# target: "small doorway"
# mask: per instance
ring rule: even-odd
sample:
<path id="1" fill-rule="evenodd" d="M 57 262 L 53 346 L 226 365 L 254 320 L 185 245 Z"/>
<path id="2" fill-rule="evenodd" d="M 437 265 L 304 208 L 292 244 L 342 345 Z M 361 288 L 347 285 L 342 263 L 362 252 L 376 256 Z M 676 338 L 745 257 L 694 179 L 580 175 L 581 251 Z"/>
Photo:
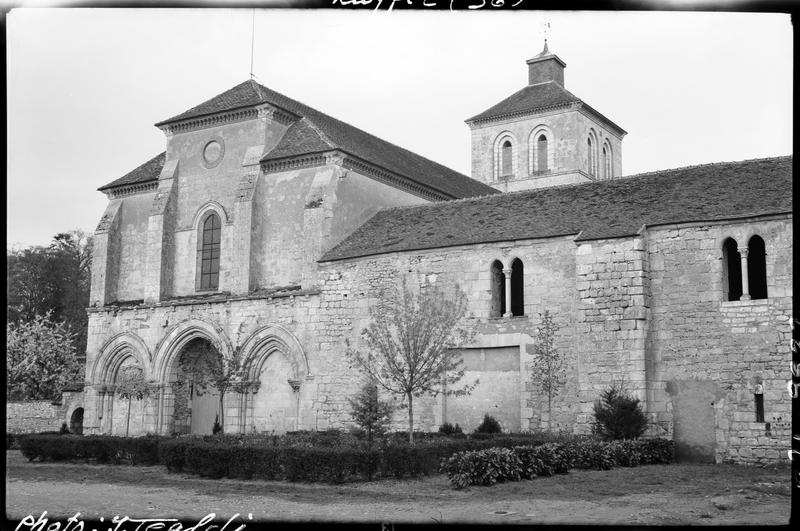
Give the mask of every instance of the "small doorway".
<path id="1" fill-rule="evenodd" d="M 84 409 L 81 407 L 75 409 L 71 415 L 69 425 L 69 431 L 73 434 L 82 435 L 83 425 L 83 421 Z"/>

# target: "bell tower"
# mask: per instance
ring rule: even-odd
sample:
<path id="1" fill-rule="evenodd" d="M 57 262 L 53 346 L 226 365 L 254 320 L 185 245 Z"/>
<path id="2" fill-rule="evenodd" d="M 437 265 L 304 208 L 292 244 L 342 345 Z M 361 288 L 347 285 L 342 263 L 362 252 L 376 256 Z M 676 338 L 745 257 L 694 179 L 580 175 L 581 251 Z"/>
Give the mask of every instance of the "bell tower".
<path id="1" fill-rule="evenodd" d="M 504 191 L 512 191 L 614 178 L 622 175 L 621 143 L 626 132 L 565 88 L 564 73 L 567 63 L 549 50 L 546 38 L 543 50 L 537 55 L 526 61 L 528 68 L 528 85 L 485 111 L 466 120 L 472 134 L 472 178 Z"/>

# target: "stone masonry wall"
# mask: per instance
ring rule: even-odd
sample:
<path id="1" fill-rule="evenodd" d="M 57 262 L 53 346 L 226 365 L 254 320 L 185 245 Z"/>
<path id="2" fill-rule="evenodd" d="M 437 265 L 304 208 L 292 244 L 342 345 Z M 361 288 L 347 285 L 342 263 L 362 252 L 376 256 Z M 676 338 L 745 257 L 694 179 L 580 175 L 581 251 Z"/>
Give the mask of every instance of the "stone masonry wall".
<path id="1" fill-rule="evenodd" d="M 645 342 L 648 326 L 649 291 L 648 280 L 648 261 L 642 237 L 580 242 L 576 254 L 576 288 L 579 300 L 576 318 L 576 331 L 579 337 L 579 365 L 580 381 L 579 400 L 581 411 L 576 429 L 588 434 L 593 418 L 593 405 L 603 390 L 614 384 L 622 384 L 627 391 L 643 400 L 645 396 Z"/>
<path id="2" fill-rule="evenodd" d="M 779 217 L 771 220 L 680 227 L 672 226 L 648 230 L 647 244 L 651 267 L 651 333 L 648 340 L 650 389 L 648 404 L 650 413 L 666 426 L 673 424 L 676 431 L 688 429 L 684 451 L 711 455 L 716 462 L 729 461 L 756 463 L 779 460 L 790 447 L 791 400 L 785 385 L 789 379 L 792 270 L 792 218 Z M 734 237 L 742 248 L 753 233 L 762 236 L 766 246 L 768 299 L 728 302 L 723 300 L 722 244 L 726 237 Z M 756 422 L 754 392 L 757 382 L 763 385 L 765 422 Z M 681 399 L 681 393 L 707 397 L 705 412 Z"/>
<path id="3" fill-rule="evenodd" d="M 365 347 L 359 332 L 369 324 L 369 309 L 385 289 L 401 285 L 404 279 L 411 286 L 427 283 L 459 284 L 469 300 L 470 321 L 477 329 L 474 348 L 520 347 L 520 375 L 518 388 L 505 390 L 519 397 L 521 430 L 542 429 L 547 422 L 546 399 L 531 382 L 530 369 L 534 339 L 541 311 L 549 310 L 560 327 L 556 345 L 565 353 L 567 367 L 575 367 L 574 320 L 574 244 L 570 238 L 554 238 L 535 242 L 494 243 L 473 247 L 461 247 L 400 253 L 322 264 L 320 270 L 322 315 L 329 314 L 329 319 L 320 329 L 322 348 L 337 353 L 327 359 L 341 358 L 348 347 L 356 349 Z M 516 256 L 524 263 L 524 316 L 490 318 L 491 294 L 490 265 L 497 258 L 509 267 Z M 574 398 L 577 391 L 577 373 L 568 370 L 568 380 L 554 402 L 553 428 L 571 429 L 577 413 Z M 415 427 L 426 430 L 435 430 L 442 421 L 442 405 L 440 399 L 419 400 L 415 407 Z M 357 373 L 345 363 L 336 363 L 328 367 L 342 381 L 358 379 Z M 331 408 L 339 422 L 348 422 L 347 410 L 336 404 Z M 395 425 L 398 429 L 405 429 L 405 410 L 397 414 Z M 320 392 L 336 392 L 333 387 Z M 455 423 L 459 420 L 448 418 L 448 422 Z M 488 407 L 475 403 L 473 407 Z"/>

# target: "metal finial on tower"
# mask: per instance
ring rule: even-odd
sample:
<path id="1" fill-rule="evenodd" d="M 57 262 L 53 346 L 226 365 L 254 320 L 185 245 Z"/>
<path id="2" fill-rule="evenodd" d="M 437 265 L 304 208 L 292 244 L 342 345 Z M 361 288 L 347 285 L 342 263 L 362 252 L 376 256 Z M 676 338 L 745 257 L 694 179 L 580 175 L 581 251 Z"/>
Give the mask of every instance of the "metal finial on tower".
<path id="1" fill-rule="evenodd" d="M 254 49 L 254 30 L 255 14 L 255 10 L 253 7 L 252 14 L 251 39 L 251 53 L 250 74 L 250 78 L 252 81 L 255 77 L 253 71 Z"/>
<path id="2" fill-rule="evenodd" d="M 549 53 L 548 45 L 548 41 L 550 34 L 550 23 L 548 22 L 543 23 L 544 29 L 544 47 L 542 53 L 539 55 L 545 55 Z"/>

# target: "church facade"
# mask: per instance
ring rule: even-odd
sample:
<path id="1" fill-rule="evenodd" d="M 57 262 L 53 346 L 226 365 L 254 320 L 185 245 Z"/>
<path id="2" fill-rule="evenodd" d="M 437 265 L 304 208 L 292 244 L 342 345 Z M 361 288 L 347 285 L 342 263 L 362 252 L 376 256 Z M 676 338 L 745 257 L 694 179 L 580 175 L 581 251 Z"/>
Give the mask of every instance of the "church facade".
<path id="1" fill-rule="evenodd" d="M 590 432 L 593 404 L 608 385 L 621 382 L 640 399 L 652 423 L 651 434 L 675 438 L 681 456 L 709 461 L 761 462 L 778 459 L 789 446 L 791 402 L 785 390 L 790 351 L 792 286 L 792 157 L 704 165 L 623 177 L 621 142 L 627 132 L 564 88 L 564 62 L 546 49 L 528 62 L 529 85 L 466 122 L 472 131 L 472 179 L 250 81 L 156 125 L 166 134 L 166 151 L 100 189 L 110 200 L 95 233 L 83 415 L 84 433 L 208 433 L 220 418 L 227 433 L 317 430 L 351 425 L 348 400 L 364 380 L 344 354 L 363 345 L 360 334 L 383 290 L 401 284 L 457 284 L 467 295 L 475 341 L 461 350 L 469 380 L 480 380 L 470 396 L 426 399 L 415 405 L 415 425 L 430 431 L 447 421 L 473 430 L 487 412 L 498 419 L 506 432 L 552 428 L 577 433 Z M 567 359 L 567 379 L 548 414 L 546 400 L 530 378 L 535 336 L 543 311 L 549 311 L 559 327 L 557 346 Z M 186 376 L 187 367 L 236 359 L 245 369 L 244 383 L 220 397 L 218 391 Z M 137 373 L 152 386 L 143 400 L 129 400 L 119 391 L 125 374 Z"/>

